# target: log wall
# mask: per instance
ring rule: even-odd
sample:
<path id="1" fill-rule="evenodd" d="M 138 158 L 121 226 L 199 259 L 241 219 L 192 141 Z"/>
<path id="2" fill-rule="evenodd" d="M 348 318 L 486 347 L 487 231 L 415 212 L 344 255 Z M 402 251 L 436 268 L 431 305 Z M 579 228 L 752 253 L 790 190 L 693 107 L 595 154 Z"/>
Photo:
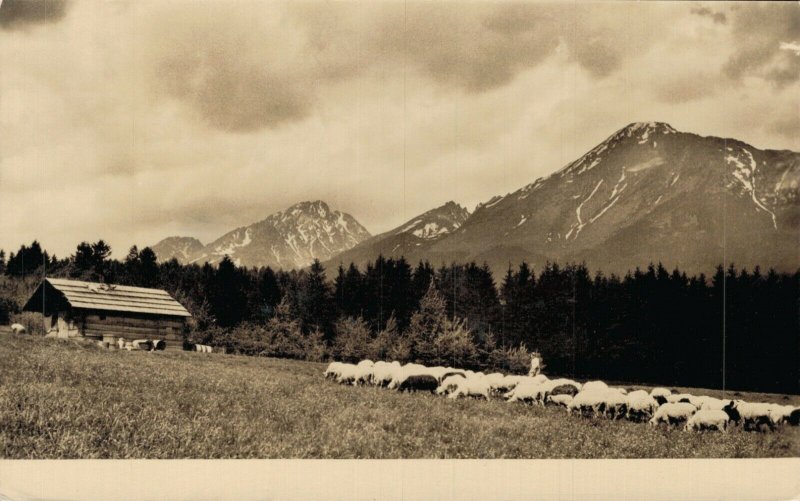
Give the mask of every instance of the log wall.
<path id="1" fill-rule="evenodd" d="M 178 317 L 138 316 L 128 316 L 122 313 L 111 312 L 105 313 L 87 312 L 82 316 L 81 325 L 81 331 L 85 337 L 100 341 L 106 341 L 110 343 L 116 343 L 118 338 L 123 338 L 127 341 L 132 341 L 137 339 L 160 340 L 166 341 L 166 350 L 182 350 L 183 342 L 183 332 L 184 320 Z"/>

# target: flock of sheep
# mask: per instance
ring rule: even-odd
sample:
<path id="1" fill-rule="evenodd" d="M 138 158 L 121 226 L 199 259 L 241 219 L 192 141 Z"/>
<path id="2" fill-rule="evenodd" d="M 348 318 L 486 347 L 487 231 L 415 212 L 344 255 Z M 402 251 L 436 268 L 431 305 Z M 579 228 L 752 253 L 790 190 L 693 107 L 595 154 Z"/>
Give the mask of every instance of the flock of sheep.
<path id="1" fill-rule="evenodd" d="M 356 364 L 332 362 L 325 372 L 325 377 L 343 384 L 380 386 L 399 391 L 424 391 L 446 396 L 451 399 L 462 397 L 490 398 L 500 396 L 508 402 L 519 402 L 563 407 L 570 414 L 642 421 L 648 420 L 650 425 L 685 423 L 684 430 L 710 430 L 727 431 L 729 425 L 742 423 L 744 430 L 773 430 L 776 425 L 789 424 L 796 426 L 800 423 L 800 406 L 745 402 L 741 400 L 726 400 L 677 392 L 664 388 L 655 388 L 650 391 L 612 387 L 601 381 L 579 382 L 564 378 L 551 379 L 542 374 L 524 376 L 495 373 L 488 374 L 446 367 L 428 367 L 417 364 L 402 365 L 398 362 L 375 362 L 364 360 Z"/>

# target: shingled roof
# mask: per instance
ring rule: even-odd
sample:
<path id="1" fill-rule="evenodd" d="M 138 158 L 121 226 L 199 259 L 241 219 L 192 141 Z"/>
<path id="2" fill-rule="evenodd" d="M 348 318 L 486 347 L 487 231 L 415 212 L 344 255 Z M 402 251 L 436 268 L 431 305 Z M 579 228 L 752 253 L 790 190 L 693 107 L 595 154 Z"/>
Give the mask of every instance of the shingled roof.
<path id="1" fill-rule="evenodd" d="M 164 290 L 138 287 L 96 283 L 65 279 L 47 278 L 39 287 L 25 306 L 26 310 L 36 311 L 41 310 L 41 289 L 47 284 L 60 293 L 72 308 L 151 314 L 167 316 L 190 317 L 191 315 L 184 307 Z"/>

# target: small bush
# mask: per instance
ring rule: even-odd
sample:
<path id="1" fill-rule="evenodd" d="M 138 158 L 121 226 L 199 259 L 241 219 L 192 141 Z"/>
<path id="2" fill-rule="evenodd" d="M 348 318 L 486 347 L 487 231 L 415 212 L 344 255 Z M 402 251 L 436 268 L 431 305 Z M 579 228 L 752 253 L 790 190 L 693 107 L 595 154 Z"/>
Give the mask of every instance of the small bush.
<path id="1" fill-rule="evenodd" d="M 357 362 L 367 357 L 370 346 L 373 342 L 370 330 L 365 321 L 361 318 L 345 317 L 336 322 L 335 328 L 336 334 L 332 347 L 333 356 L 338 360 L 350 362 Z"/>

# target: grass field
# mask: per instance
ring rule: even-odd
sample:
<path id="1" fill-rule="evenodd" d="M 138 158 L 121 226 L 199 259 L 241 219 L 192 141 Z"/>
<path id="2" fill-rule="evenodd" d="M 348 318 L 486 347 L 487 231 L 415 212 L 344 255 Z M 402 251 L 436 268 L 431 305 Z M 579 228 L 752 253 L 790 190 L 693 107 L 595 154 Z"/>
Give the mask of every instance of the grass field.
<path id="1" fill-rule="evenodd" d="M 567 416 L 563 410 L 510 404 L 503 401 L 451 400 L 420 394 L 401 394 L 383 389 L 337 385 L 322 378 L 323 364 L 217 354 L 109 351 L 72 342 L 2 334 L 0 344 L 0 456 L 4 458 L 594 458 L 775 457 L 800 456 L 800 427 L 784 427 L 771 434 L 746 433 L 737 428 L 729 433 L 688 433 L 678 429 L 653 429 L 644 424 Z M 741 398 L 800 405 L 800 397 L 741 393 Z M 720 392 L 689 389 L 694 393 L 716 395 Z"/>

